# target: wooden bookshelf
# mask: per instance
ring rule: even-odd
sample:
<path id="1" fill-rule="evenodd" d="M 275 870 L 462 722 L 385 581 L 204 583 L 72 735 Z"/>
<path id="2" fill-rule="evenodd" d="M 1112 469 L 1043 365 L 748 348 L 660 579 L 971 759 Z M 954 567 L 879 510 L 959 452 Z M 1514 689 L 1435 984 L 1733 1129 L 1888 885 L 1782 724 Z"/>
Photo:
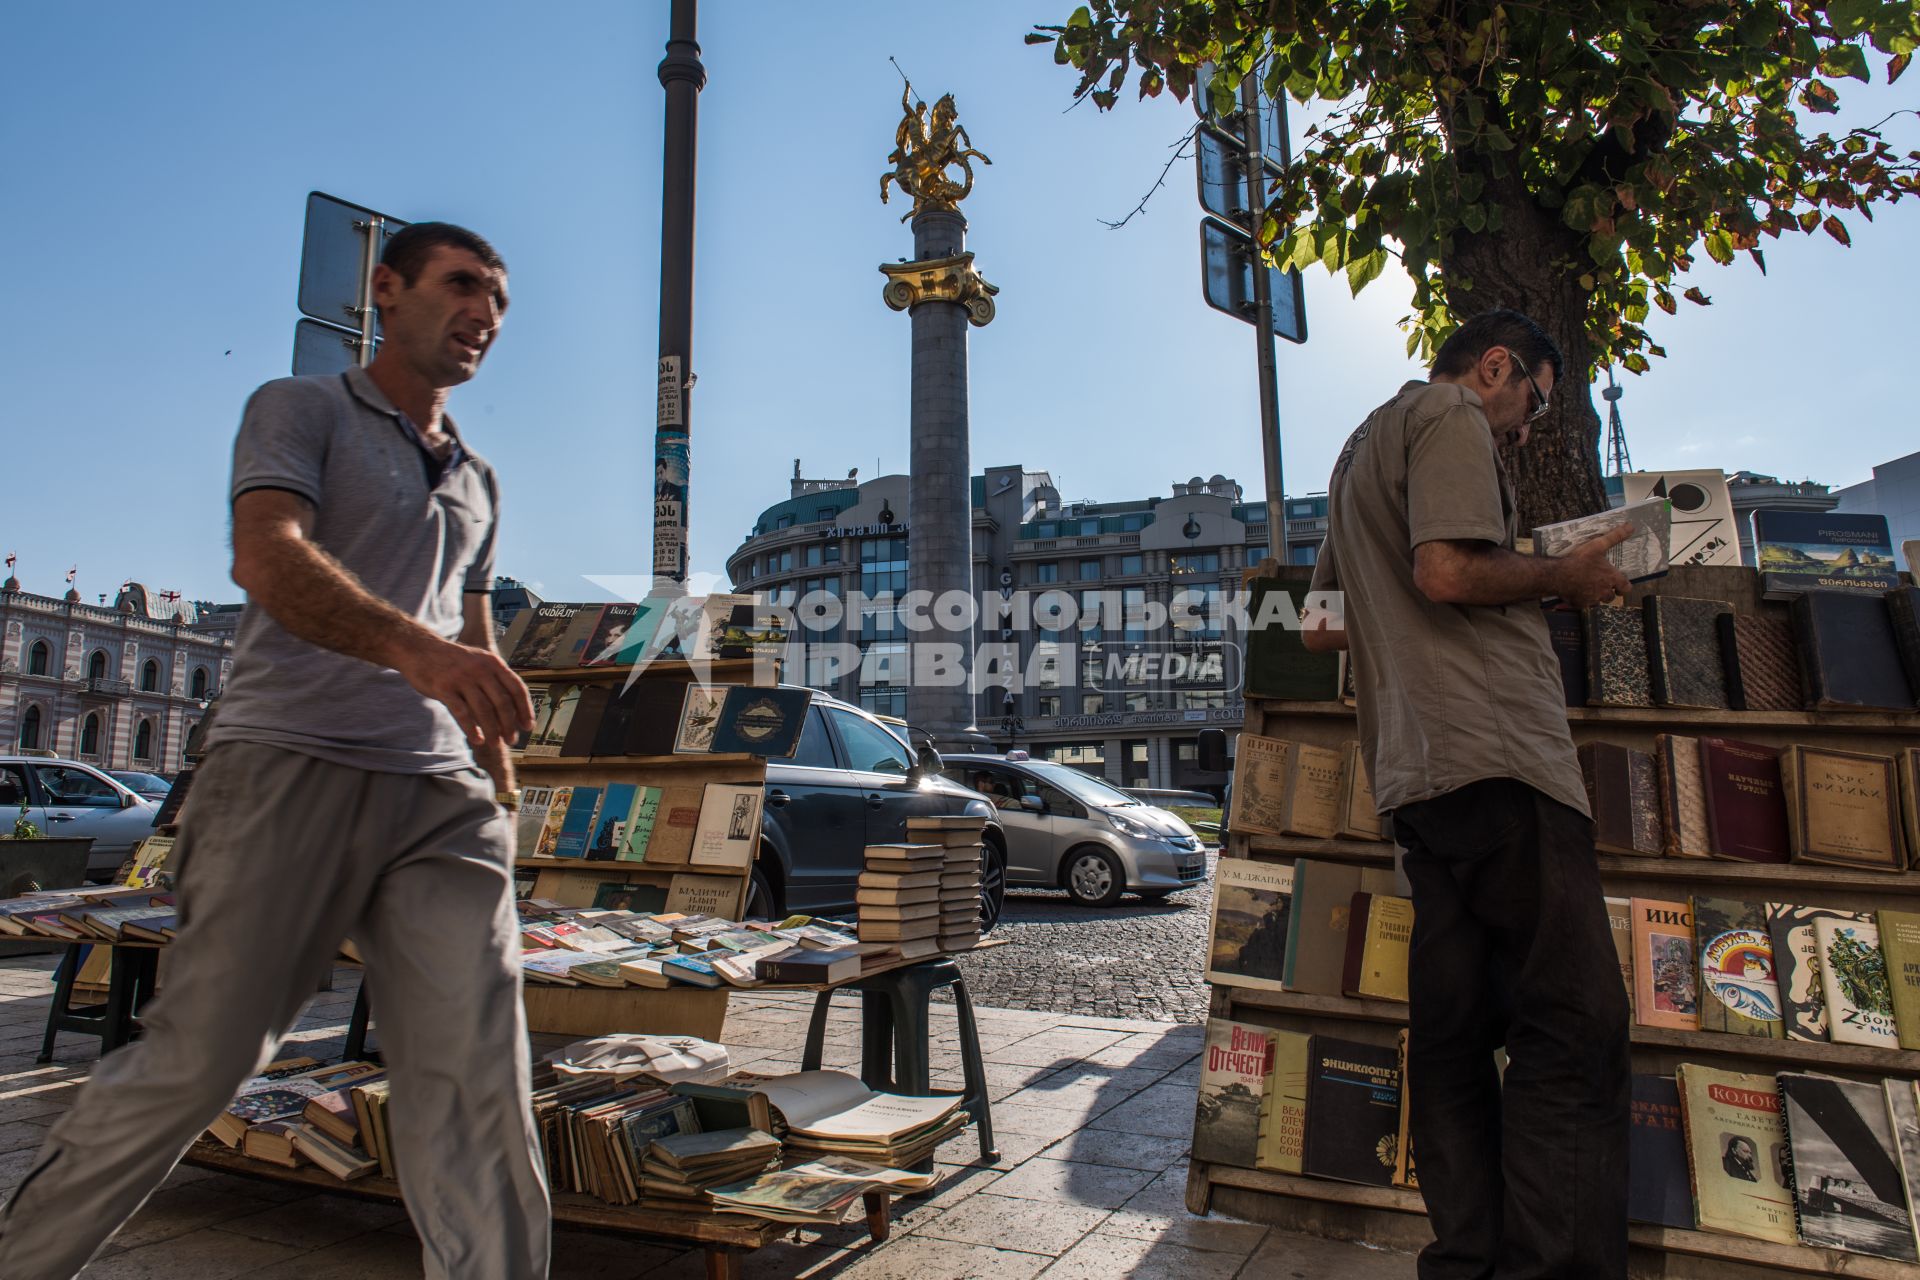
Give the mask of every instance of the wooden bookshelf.
<path id="1" fill-rule="evenodd" d="M 1419 1192 L 1352 1184 L 1195 1161 L 1190 1165 L 1187 1204 L 1196 1214 L 1216 1210 L 1285 1228 L 1416 1249 L 1432 1238 Z M 1679 899 L 1698 892 L 1867 912 L 1894 904 L 1911 910 L 1920 894 L 1920 871 L 1878 872 L 1804 864 L 1770 865 L 1711 859 L 1645 858 L 1601 854 L 1597 864 L 1608 896 Z M 1723 736 L 1781 748 L 1798 742 L 1884 754 L 1920 743 L 1920 712 L 1757 712 L 1592 707 L 1567 710 L 1574 743 L 1599 740 L 1650 750 L 1657 733 Z M 1720 1280 L 1793 1274 L 1920 1280 L 1920 1267 L 1827 1249 L 1775 1245 L 1727 1235 L 1635 1225 L 1631 1228 L 1632 1276 Z M 1920 1052 L 1635 1026 L 1631 1030 L 1634 1070 L 1668 1075 L 1682 1061 L 1765 1074 L 1788 1069 L 1814 1070 L 1859 1079 L 1920 1078 Z M 1385 1045 L 1395 1042 L 1408 1017 L 1406 1004 L 1215 984 L 1210 995 L 1210 1016 Z M 1286 702 L 1248 697 L 1243 731 L 1337 750 L 1359 737 L 1355 708 L 1341 701 Z M 1396 853 L 1391 842 L 1230 834 L 1224 856 L 1279 862 L 1304 857 L 1375 867 L 1393 867 Z M 1757 605 L 1741 571 L 1677 569 L 1665 589 L 1681 595 L 1728 600 L 1747 612 Z"/>

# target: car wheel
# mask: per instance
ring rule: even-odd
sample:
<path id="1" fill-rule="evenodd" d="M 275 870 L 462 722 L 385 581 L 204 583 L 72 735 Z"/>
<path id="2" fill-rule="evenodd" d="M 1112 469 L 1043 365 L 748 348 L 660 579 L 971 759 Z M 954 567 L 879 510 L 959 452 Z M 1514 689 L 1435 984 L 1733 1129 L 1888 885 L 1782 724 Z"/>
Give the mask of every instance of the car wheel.
<path id="1" fill-rule="evenodd" d="M 981 933 L 986 935 L 997 925 L 1002 915 L 1006 890 L 1006 876 L 1007 856 L 1005 850 L 992 840 L 983 841 L 980 896 L 981 912 Z"/>
<path id="2" fill-rule="evenodd" d="M 748 893 L 743 918 L 753 920 L 773 920 L 781 918 L 770 881 L 756 862 L 750 873 Z"/>
<path id="3" fill-rule="evenodd" d="M 1069 854 L 1063 871 L 1062 884 L 1072 899 L 1080 905 L 1094 907 L 1110 906 L 1117 901 L 1125 890 L 1125 873 L 1117 857 L 1108 850 L 1090 846 L 1076 850 Z"/>

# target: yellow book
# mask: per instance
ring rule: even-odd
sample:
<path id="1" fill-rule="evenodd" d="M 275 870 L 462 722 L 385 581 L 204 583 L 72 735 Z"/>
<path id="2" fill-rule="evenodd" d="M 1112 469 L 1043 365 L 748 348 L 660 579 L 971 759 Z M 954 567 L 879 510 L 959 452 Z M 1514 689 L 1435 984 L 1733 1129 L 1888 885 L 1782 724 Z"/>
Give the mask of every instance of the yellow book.
<path id="1" fill-rule="evenodd" d="M 1349 930 L 1343 990 L 1349 996 L 1406 1002 L 1408 998 L 1408 969 L 1414 913 L 1410 899 L 1384 894 L 1355 893 Z"/>
<path id="2" fill-rule="evenodd" d="M 1272 1047 L 1272 1065 L 1262 1099 L 1255 1167 L 1294 1175 L 1302 1172 L 1309 1066 L 1310 1037 L 1306 1034 L 1277 1030 L 1270 1033 L 1269 1040 Z"/>

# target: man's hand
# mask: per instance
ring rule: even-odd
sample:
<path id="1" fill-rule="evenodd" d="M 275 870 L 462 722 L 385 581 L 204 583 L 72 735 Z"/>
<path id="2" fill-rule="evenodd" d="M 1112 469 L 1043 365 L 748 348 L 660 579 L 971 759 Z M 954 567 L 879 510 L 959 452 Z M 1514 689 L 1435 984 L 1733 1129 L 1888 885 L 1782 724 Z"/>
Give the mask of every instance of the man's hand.
<path id="1" fill-rule="evenodd" d="M 1624 595 L 1631 585 L 1628 580 L 1607 558 L 1607 553 L 1631 536 L 1633 527 L 1623 522 L 1604 533 L 1595 536 L 1577 545 L 1566 555 L 1555 562 L 1559 569 L 1557 587 L 1558 594 L 1577 610 Z"/>
<path id="2" fill-rule="evenodd" d="M 435 638 L 411 649 L 396 668 L 415 690 L 446 705 L 465 734 L 470 745 L 477 748 L 490 742 L 509 743 L 519 733 L 533 728 L 533 711 L 525 684 L 494 651 Z"/>

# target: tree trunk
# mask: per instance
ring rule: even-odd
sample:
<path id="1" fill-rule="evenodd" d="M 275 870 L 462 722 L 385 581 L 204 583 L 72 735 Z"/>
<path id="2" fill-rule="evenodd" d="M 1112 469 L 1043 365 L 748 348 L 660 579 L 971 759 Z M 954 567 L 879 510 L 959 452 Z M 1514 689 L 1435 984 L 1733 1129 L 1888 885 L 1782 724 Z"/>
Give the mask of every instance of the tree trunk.
<path id="1" fill-rule="evenodd" d="M 1592 348 L 1585 328 L 1586 306 L 1574 272 L 1556 264 L 1585 259 L 1582 239 L 1534 201 L 1520 180 L 1488 176 L 1487 203 L 1499 205 L 1503 225 L 1498 232 L 1456 235 L 1441 263 L 1451 310 L 1458 321 L 1502 306 L 1522 311 L 1542 326 L 1560 348 L 1566 365 L 1548 413 L 1532 426 L 1530 441 L 1524 448 L 1503 450 L 1503 457 L 1516 488 L 1522 537 L 1533 527 L 1601 511 L 1608 505 L 1599 462 L 1600 419 L 1591 400 Z"/>

